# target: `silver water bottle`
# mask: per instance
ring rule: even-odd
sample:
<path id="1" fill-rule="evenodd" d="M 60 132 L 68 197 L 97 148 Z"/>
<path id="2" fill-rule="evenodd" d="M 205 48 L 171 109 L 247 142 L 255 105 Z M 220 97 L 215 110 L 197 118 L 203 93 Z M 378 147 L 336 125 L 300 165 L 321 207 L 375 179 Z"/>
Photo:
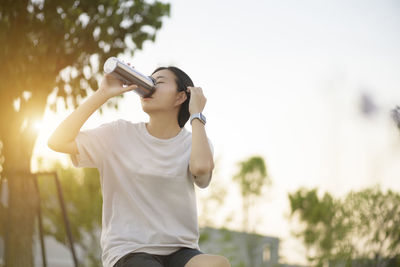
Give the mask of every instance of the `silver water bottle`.
<path id="1" fill-rule="evenodd" d="M 152 77 L 144 75 L 115 57 L 110 57 L 105 61 L 103 68 L 105 73 L 111 74 L 123 82 L 124 84 L 129 85 L 134 84 L 138 85 L 138 89 L 133 90 L 138 94 L 143 97 L 148 97 L 152 95 L 155 91 L 155 81 Z"/>

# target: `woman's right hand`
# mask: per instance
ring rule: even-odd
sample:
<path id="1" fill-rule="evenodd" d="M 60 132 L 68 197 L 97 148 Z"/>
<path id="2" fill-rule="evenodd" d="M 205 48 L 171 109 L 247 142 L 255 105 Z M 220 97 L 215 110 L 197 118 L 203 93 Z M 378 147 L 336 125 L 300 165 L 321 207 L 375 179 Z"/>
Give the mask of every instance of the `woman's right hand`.
<path id="1" fill-rule="evenodd" d="M 123 86 L 123 82 L 112 75 L 110 74 L 104 74 L 98 90 L 107 96 L 107 98 L 111 98 L 118 95 L 122 94 L 128 91 L 132 91 L 138 87 L 135 83 L 129 86 Z"/>

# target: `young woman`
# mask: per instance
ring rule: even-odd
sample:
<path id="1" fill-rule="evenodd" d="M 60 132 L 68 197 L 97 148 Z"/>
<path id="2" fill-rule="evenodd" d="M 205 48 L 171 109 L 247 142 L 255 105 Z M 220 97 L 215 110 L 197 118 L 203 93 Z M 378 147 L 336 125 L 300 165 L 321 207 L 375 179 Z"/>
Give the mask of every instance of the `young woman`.
<path id="1" fill-rule="evenodd" d="M 151 267 L 155 266 L 182 267 L 226 267 L 231 265 L 224 256 L 204 254 L 199 250 L 198 241 L 199 235 L 194 184 L 202 188 L 207 187 L 210 182 L 214 166 L 212 146 L 207 137 L 205 129 L 205 118 L 202 112 L 207 101 L 200 87 L 195 87 L 189 76 L 177 67 L 165 67 L 156 69 L 152 75 L 156 82 L 156 92 L 150 97 L 141 99 L 142 108 L 149 116 L 149 122 L 133 123 L 123 120 L 107 123 L 91 130 L 80 131 L 83 124 L 96 110 L 110 98 L 135 89 L 137 85 L 124 87 L 122 82 L 110 75 L 106 74 L 100 84 L 99 89 L 62 122 L 54 132 L 48 141 L 49 147 L 56 151 L 70 154 L 75 167 L 97 167 L 100 173 L 103 198 L 101 246 L 103 266 L 108 267 Z M 192 127 L 192 133 L 188 132 L 184 126 L 189 119 Z"/>

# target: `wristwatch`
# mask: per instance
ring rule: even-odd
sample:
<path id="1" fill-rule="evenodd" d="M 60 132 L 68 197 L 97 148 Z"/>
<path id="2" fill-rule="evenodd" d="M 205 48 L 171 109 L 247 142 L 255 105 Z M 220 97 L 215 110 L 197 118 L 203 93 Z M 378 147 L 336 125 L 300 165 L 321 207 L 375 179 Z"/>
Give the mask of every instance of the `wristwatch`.
<path id="1" fill-rule="evenodd" d="M 190 116 L 190 124 L 192 124 L 192 121 L 195 119 L 199 119 L 205 126 L 206 122 L 206 117 L 201 113 L 196 113 Z"/>

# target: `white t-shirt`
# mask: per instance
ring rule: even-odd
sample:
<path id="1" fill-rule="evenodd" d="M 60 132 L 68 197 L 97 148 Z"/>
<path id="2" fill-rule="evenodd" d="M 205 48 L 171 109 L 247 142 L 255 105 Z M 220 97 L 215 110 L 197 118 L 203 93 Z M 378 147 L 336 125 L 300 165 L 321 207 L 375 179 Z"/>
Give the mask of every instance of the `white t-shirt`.
<path id="1" fill-rule="evenodd" d="M 184 128 L 180 131 L 178 135 L 170 139 L 158 139 L 148 133 L 145 123 L 133 123 L 123 120 L 119 120 L 104 124 L 97 128 L 80 132 L 75 140 L 80 154 L 73 155 L 72 160 L 75 167 L 97 167 L 100 173 L 103 198 L 102 217 L 102 232 L 101 236 L 102 258 L 104 267 L 111 267 L 123 256 L 131 252 L 143 252 L 162 255 L 170 254 L 182 247 L 197 248 L 199 235 L 197 217 L 197 210 L 193 178 L 188 167 L 191 153 L 191 133 Z"/>

